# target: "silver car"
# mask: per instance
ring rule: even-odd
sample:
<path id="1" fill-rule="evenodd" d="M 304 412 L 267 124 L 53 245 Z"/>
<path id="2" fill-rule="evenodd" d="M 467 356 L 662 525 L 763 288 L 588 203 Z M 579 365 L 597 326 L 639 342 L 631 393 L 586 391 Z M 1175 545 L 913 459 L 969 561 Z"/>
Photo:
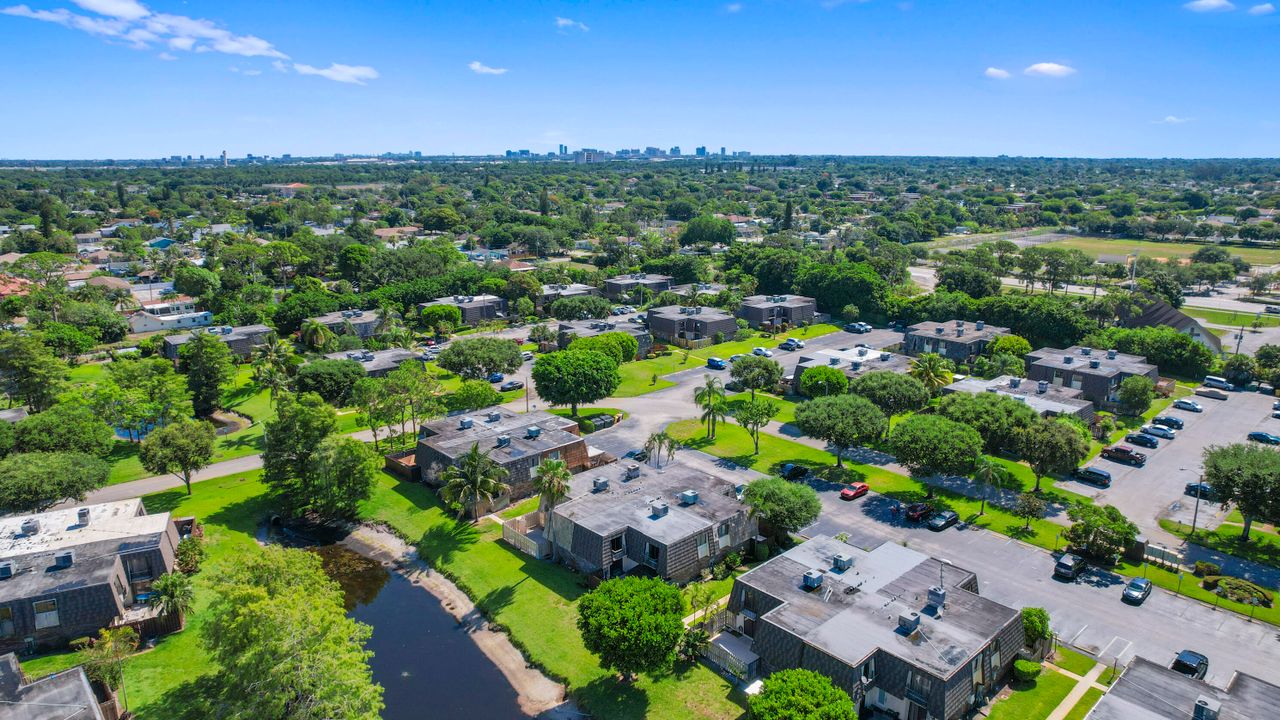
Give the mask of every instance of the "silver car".
<path id="1" fill-rule="evenodd" d="M 1176 438 L 1176 430 L 1160 425 L 1146 425 L 1141 428 L 1141 432 L 1150 435 L 1157 437 L 1171 440 Z"/>

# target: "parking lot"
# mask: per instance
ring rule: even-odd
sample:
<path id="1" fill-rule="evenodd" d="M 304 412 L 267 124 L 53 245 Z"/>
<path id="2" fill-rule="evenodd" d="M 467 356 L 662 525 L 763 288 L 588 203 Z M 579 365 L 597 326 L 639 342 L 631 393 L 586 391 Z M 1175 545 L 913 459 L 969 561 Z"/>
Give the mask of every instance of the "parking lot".
<path id="1" fill-rule="evenodd" d="M 1184 427 L 1174 440 L 1161 440 L 1157 449 L 1134 447 L 1149 456 L 1146 465 L 1138 467 L 1098 458 L 1088 464 L 1107 470 L 1113 476 L 1110 488 L 1101 488 L 1074 479 L 1057 483 L 1065 489 L 1093 497 L 1096 502 L 1114 505 L 1146 532 L 1156 537 L 1165 536 L 1158 526 L 1158 518 L 1168 517 L 1190 525 L 1195 509 L 1195 498 L 1184 494 L 1185 484 L 1201 480 L 1203 450 L 1210 445 L 1246 442 L 1246 435 L 1253 430 L 1280 432 L 1280 419 L 1271 419 L 1273 396 L 1249 392 L 1237 392 L 1224 401 L 1192 396 L 1205 410 L 1197 413 L 1169 408 L 1164 414 L 1183 419 Z M 1201 502 L 1198 521 L 1199 527 L 1216 526 L 1226 515 L 1217 504 Z"/>

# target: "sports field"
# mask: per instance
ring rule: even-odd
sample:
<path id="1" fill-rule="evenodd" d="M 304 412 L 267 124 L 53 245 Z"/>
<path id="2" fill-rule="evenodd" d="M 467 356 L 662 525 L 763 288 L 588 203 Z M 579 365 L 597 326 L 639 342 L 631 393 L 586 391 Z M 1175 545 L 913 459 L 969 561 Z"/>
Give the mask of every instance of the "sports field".
<path id="1" fill-rule="evenodd" d="M 1055 246 L 1078 248 L 1095 257 L 1102 255 L 1124 255 L 1135 252 L 1144 256 L 1169 259 L 1188 257 L 1205 245 L 1196 243 L 1144 241 L 1115 238 L 1085 237 L 1070 237 L 1063 240 L 1052 242 Z M 1257 265 L 1268 265 L 1280 263 L 1280 247 L 1245 247 L 1237 245 L 1222 246 L 1232 255 L 1240 256 L 1247 262 Z"/>

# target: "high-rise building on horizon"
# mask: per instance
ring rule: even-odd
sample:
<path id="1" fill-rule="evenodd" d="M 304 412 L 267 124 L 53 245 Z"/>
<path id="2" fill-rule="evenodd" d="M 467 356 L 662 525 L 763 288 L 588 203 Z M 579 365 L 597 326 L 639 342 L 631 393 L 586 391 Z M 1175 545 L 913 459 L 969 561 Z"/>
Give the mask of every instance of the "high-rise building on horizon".
<path id="1" fill-rule="evenodd" d="M 228 167 L 228 158 L 227 151 L 223 150 L 221 154 L 222 166 L 224 167 Z"/>
<path id="2" fill-rule="evenodd" d="M 695 157 L 706 157 L 707 153 L 706 146 L 698 146 L 695 150 Z"/>

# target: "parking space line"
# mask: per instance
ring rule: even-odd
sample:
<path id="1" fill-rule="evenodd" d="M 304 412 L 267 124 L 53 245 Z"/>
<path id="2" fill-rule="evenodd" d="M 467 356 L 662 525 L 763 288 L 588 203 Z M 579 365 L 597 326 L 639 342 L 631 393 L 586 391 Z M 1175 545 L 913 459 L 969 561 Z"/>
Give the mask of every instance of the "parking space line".
<path id="1" fill-rule="evenodd" d="M 1069 644 L 1074 645 L 1076 641 L 1084 632 L 1090 625 L 1086 624 L 1068 641 Z"/>

